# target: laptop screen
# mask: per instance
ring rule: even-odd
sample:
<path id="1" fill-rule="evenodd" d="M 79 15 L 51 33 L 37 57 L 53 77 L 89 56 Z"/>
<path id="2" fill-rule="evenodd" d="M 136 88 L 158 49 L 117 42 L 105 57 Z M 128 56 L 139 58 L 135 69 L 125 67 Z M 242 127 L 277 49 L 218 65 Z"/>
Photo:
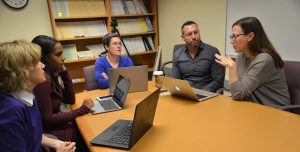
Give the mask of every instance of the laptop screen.
<path id="1" fill-rule="evenodd" d="M 113 98 L 116 103 L 121 107 L 123 107 L 125 101 L 127 96 L 130 85 L 130 80 L 127 79 L 120 75 L 119 76 L 118 80 L 116 86 L 116 87 L 113 94 Z"/>
<path id="2" fill-rule="evenodd" d="M 130 140 L 130 147 L 136 143 L 147 131 L 148 129 L 152 127 L 155 114 L 158 100 L 160 91 L 160 89 L 157 89 L 157 90 L 147 97 L 141 102 L 138 104 L 136 109 L 135 112 L 132 130 Z"/>
<path id="3" fill-rule="evenodd" d="M 125 67 L 119 68 L 114 68 L 108 69 L 109 90 L 111 92 L 109 93 L 114 93 L 115 88 L 118 78 L 119 75 L 121 75 L 131 81 L 131 84 L 128 92 L 131 92 L 144 91 L 148 90 L 148 66 L 146 65 L 142 65 L 140 66 Z"/>

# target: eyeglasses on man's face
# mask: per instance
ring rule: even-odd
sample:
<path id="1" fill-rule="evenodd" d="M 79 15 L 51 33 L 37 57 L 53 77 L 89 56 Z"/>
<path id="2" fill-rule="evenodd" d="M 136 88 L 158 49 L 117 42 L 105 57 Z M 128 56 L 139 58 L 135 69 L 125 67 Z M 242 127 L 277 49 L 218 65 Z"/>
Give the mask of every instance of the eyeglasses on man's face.
<path id="1" fill-rule="evenodd" d="M 239 34 L 234 34 L 230 35 L 230 39 L 234 41 L 236 40 L 236 38 L 242 35 L 246 35 L 243 33 Z"/>

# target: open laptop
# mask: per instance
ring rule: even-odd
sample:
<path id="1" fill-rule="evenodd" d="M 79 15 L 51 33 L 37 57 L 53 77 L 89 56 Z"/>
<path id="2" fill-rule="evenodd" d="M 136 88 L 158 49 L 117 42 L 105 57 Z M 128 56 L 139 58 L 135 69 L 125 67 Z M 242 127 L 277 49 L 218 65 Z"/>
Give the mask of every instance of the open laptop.
<path id="1" fill-rule="evenodd" d="M 130 85 L 130 80 L 129 80 L 125 78 L 121 75 L 119 75 L 118 78 L 118 80 L 114 91 L 112 95 L 100 97 L 99 98 L 98 96 L 96 101 L 94 101 L 94 106 L 91 110 L 91 113 L 94 114 L 102 113 L 107 112 L 119 110 L 123 108 L 128 92 Z"/>
<path id="2" fill-rule="evenodd" d="M 120 68 L 116 68 L 108 69 L 109 90 L 110 93 L 114 92 L 115 85 L 118 79 L 118 76 L 121 75 L 131 81 L 131 85 L 129 89 L 129 92 L 133 92 L 146 91 L 148 90 L 148 66 L 146 65 L 142 65 L 140 66 L 124 67 Z"/>
<path id="3" fill-rule="evenodd" d="M 160 89 L 158 89 L 152 93 L 148 96 L 142 101 L 136 105 L 136 107 L 133 121 L 129 120 L 123 120 L 119 119 L 107 129 L 90 141 L 91 144 L 98 145 L 106 146 L 116 148 L 129 150 L 153 125 L 153 122 L 156 110 L 158 100 L 160 91 Z"/>
<path id="4" fill-rule="evenodd" d="M 176 96 L 182 97 L 195 101 L 201 101 L 206 100 L 210 98 L 214 97 L 218 95 L 217 93 L 203 91 L 201 90 L 194 90 L 186 80 L 181 80 L 169 77 L 165 77 L 159 76 L 159 80 L 161 81 L 163 86 L 169 91 L 171 95 Z"/>

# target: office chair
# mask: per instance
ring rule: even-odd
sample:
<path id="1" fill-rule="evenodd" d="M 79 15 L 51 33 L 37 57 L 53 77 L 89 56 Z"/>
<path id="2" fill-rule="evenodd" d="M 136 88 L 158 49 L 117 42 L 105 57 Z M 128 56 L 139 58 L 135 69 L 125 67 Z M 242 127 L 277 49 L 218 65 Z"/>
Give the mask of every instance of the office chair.
<path id="1" fill-rule="evenodd" d="M 300 77 L 299 79 L 300 71 L 300 62 L 294 61 L 285 61 L 284 70 L 285 75 L 287 84 L 289 91 L 291 103 L 291 105 L 280 107 L 280 109 L 285 110 L 287 110 L 297 114 L 300 114 Z"/>
<path id="2" fill-rule="evenodd" d="M 98 85 L 95 78 L 95 65 L 89 65 L 91 66 L 87 66 L 83 68 L 84 75 L 85 79 L 85 86 L 86 90 L 93 90 L 98 88 Z"/>
<path id="3" fill-rule="evenodd" d="M 172 73 L 172 69 L 170 69 L 168 70 L 165 66 L 169 64 L 172 64 L 172 61 L 167 61 L 163 63 L 162 64 L 160 67 L 160 71 L 163 71 L 164 75 L 167 76 L 171 77 Z M 178 45 L 174 45 L 173 53 L 173 55 L 175 51 L 185 46 L 185 44 L 176 44 Z"/>

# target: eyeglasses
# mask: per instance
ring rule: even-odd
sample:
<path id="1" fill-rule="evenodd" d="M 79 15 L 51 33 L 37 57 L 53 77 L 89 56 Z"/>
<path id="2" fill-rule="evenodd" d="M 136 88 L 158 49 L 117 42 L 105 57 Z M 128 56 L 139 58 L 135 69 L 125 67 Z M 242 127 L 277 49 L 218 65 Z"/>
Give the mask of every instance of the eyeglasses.
<path id="1" fill-rule="evenodd" d="M 118 43 L 117 41 L 116 43 L 112 43 L 109 45 L 118 46 L 116 45 L 122 46 L 124 45 L 120 42 Z"/>
<path id="2" fill-rule="evenodd" d="M 230 35 L 230 39 L 235 41 L 237 37 L 241 36 L 242 35 L 246 35 L 243 33 L 241 34 L 234 34 Z"/>

